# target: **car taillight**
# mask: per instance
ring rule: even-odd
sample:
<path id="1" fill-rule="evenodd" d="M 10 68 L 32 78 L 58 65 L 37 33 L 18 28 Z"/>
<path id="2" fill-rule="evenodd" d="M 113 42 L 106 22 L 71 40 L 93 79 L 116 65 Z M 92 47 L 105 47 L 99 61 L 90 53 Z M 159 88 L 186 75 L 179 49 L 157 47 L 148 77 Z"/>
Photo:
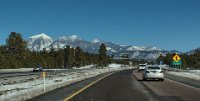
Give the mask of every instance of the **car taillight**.
<path id="1" fill-rule="evenodd" d="M 146 73 L 151 73 L 148 71 L 146 71 Z"/>

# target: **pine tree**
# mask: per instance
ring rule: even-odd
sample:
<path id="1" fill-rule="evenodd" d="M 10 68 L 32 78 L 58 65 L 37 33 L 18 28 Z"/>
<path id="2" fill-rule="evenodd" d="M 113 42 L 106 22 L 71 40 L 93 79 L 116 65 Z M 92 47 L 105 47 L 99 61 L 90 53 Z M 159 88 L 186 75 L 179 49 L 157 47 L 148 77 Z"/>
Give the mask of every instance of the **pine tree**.
<path id="1" fill-rule="evenodd" d="M 188 64 L 190 65 L 188 66 L 195 68 L 199 68 L 200 66 L 200 49 L 196 49 L 194 53 L 190 55 L 189 55 L 188 59 L 189 57 L 188 61 L 189 60 Z"/>
<path id="2" fill-rule="evenodd" d="M 54 69 L 55 68 L 58 66 L 57 63 L 57 59 L 58 53 L 52 48 L 50 52 L 49 53 L 50 58 L 49 56 L 50 60 L 48 61 L 51 61 L 51 65 Z"/>
<path id="3" fill-rule="evenodd" d="M 11 68 L 22 68 L 24 65 L 25 61 L 24 57 L 25 58 L 26 43 L 23 39 L 20 33 L 13 32 L 12 31 L 6 41 L 6 46 L 8 49 L 8 59 L 10 59 L 10 64 Z"/>
<path id="4" fill-rule="evenodd" d="M 130 65 L 129 63 L 128 54 L 123 54 L 125 55 L 122 55 L 122 56 L 123 59 L 121 61 L 123 62 L 121 63 L 125 65 L 123 66 Z"/>
<path id="5" fill-rule="evenodd" d="M 2 68 L 3 62 L 3 49 L 1 45 L 0 47 L 0 68 Z"/>
<path id="6" fill-rule="evenodd" d="M 78 69 L 82 64 L 83 52 L 79 46 L 78 45 L 75 49 L 75 64 Z"/>
<path id="7" fill-rule="evenodd" d="M 109 63 L 108 62 L 108 58 L 106 54 L 107 50 L 105 44 L 101 44 L 99 51 L 99 65 L 102 69 L 102 67 L 106 67 Z"/>
<path id="8" fill-rule="evenodd" d="M 71 68 L 76 66 L 75 53 L 75 49 L 73 48 L 70 49 L 71 53 L 70 57 L 71 69 L 73 69 Z"/>
<path id="9" fill-rule="evenodd" d="M 64 50 L 64 67 L 67 68 L 71 69 L 73 65 L 73 53 L 71 48 L 69 48 L 71 47 L 67 45 L 65 49 Z"/>
<path id="10" fill-rule="evenodd" d="M 56 58 L 58 66 L 58 68 L 63 68 L 64 66 L 64 50 L 63 49 L 59 49 L 57 53 L 57 57 Z"/>
<path id="11" fill-rule="evenodd" d="M 187 68 L 187 62 L 188 64 L 187 60 L 188 56 L 189 55 L 183 54 L 180 55 L 182 63 L 182 68 Z"/>
<path id="12" fill-rule="evenodd" d="M 160 55 L 157 59 L 156 61 L 159 65 L 160 63 L 160 61 L 164 61 L 165 57 L 161 54 Z"/>
<path id="13" fill-rule="evenodd" d="M 167 52 L 165 59 L 164 58 L 164 63 L 168 65 L 171 65 L 172 59 L 172 54 L 168 53 Z"/>
<path id="14" fill-rule="evenodd" d="M 40 56 L 41 62 L 37 65 L 41 65 L 43 67 L 50 68 L 51 67 L 50 62 L 48 59 L 50 59 L 48 57 L 49 53 L 47 52 L 46 48 L 43 48 L 43 51 L 39 53 L 42 55 Z"/>

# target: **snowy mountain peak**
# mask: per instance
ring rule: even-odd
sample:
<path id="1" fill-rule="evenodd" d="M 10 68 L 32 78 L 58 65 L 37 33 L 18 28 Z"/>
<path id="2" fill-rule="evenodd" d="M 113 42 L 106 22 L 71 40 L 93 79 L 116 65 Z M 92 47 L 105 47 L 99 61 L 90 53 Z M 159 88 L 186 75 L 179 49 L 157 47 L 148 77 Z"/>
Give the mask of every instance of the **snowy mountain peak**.
<path id="1" fill-rule="evenodd" d="M 73 41 L 78 40 L 76 39 L 81 40 L 77 35 L 72 35 L 68 37 L 70 38 L 69 39 Z"/>
<path id="2" fill-rule="evenodd" d="M 72 35 L 68 37 L 67 36 L 63 36 L 59 38 L 60 42 L 61 40 L 66 41 L 72 41 L 72 42 L 77 40 L 81 40 L 81 38 L 80 38 L 76 35 Z"/>
<path id="3" fill-rule="evenodd" d="M 72 36 L 68 36 L 73 39 L 75 39 L 79 37 L 76 35 L 70 35 Z"/>
<path id="4" fill-rule="evenodd" d="M 137 46 L 132 46 L 128 48 L 127 51 L 160 51 L 162 50 L 156 47 L 155 47 L 147 46 L 149 47 Z"/>
<path id="5" fill-rule="evenodd" d="M 102 41 L 98 39 L 95 39 L 90 42 L 92 43 L 100 43 Z"/>
<path id="6" fill-rule="evenodd" d="M 50 39 L 52 38 L 44 33 L 40 33 L 40 34 L 32 36 L 30 38 L 34 39 L 41 38 L 46 39 Z"/>
<path id="7" fill-rule="evenodd" d="M 37 35 L 35 35 L 29 38 L 27 42 L 29 50 L 30 49 L 31 50 L 40 51 L 44 49 L 45 47 L 47 51 L 48 49 L 49 51 L 49 45 L 53 42 L 52 38 L 47 35 L 43 33 Z"/>

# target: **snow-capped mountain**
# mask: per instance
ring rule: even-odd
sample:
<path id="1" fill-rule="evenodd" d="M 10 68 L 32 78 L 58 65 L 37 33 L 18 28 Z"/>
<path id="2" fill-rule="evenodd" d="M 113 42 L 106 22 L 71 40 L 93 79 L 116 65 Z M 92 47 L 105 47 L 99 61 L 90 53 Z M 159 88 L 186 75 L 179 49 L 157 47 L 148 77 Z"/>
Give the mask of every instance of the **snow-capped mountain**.
<path id="1" fill-rule="evenodd" d="M 127 51 L 155 51 L 156 50 L 160 51 L 162 50 L 156 47 L 155 47 L 147 46 L 149 47 L 144 47 L 140 46 L 142 47 L 136 46 L 132 46 L 128 48 L 127 47 Z"/>
<path id="2" fill-rule="evenodd" d="M 36 35 L 35 35 L 29 38 L 27 42 L 28 48 L 28 49 L 36 51 L 40 51 L 44 49 L 45 47 L 48 51 L 50 49 L 49 46 L 53 41 L 52 38 L 47 35 L 43 33 L 40 34 Z"/>
<path id="3" fill-rule="evenodd" d="M 90 42 L 92 43 L 101 43 L 102 41 L 98 39 L 95 39 Z"/>
<path id="4" fill-rule="evenodd" d="M 53 41 L 52 38 L 47 35 L 43 33 L 40 34 L 36 35 L 29 38 L 28 41 L 28 47 L 30 50 L 39 51 L 43 50 L 43 48 L 46 48 L 47 52 L 48 51 L 53 48 L 53 49 L 57 50 L 58 49 L 62 49 L 66 47 L 66 45 L 68 45 L 75 48 L 76 46 L 80 46 L 83 50 L 84 51 L 92 53 L 98 53 L 99 48 L 102 43 L 104 43 L 106 46 L 107 51 L 108 55 L 113 55 L 117 57 L 121 56 L 127 53 L 130 58 L 145 59 L 155 59 L 161 54 L 165 54 L 170 51 L 163 50 L 156 47 L 152 47 L 148 46 L 148 47 L 141 46 L 137 46 L 121 45 L 111 42 L 107 42 L 97 39 L 92 40 L 91 42 L 87 41 L 84 40 L 75 35 L 67 36 L 63 36 Z"/>
<path id="5" fill-rule="evenodd" d="M 171 53 L 181 54 L 183 53 L 179 51 L 174 49 L 175 50 L 168 51 Z"/>
<path id="6" fill-rule="evenodd" d="M 63 48 L 67 45 L 71 45 L 71 44 L 79 42 L 77 41 L 82 41 L 81 38 L 80 38 L 77 36 L 75 35 L 74 35 L 67 37 L 68 36 L 63 36 L 51 43 L 50 48 L 58 49 L 59 48 Z"/>

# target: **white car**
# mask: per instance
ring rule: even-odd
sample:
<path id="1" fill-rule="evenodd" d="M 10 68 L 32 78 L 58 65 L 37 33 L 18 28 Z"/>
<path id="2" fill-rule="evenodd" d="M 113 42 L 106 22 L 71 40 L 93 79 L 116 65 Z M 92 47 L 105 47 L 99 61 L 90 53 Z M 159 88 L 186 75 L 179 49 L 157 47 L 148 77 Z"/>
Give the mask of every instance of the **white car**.
<path id="1" fill-rule="evenodd" d="M 33 72 L 42 72 L 43 70 L 44 69 L 40 66 L 35 67 L 33 68 Z"/>
<path id="2" fill-rule="evenodd" d="M 138 71 L 146 70 L 145 69 L 147 65 L 145 64 L 139 64 L 138 69 Z"/>
<path id="3" fill-rule="evenodd" d="M 151 65 L 146 67 L 144 72 L 143 75 L 143 80 L 153 79 L 157 79 L 163 81 L 164 81 L 164 74 L 162 70 L 159 66 L 155 65 Z"/>

